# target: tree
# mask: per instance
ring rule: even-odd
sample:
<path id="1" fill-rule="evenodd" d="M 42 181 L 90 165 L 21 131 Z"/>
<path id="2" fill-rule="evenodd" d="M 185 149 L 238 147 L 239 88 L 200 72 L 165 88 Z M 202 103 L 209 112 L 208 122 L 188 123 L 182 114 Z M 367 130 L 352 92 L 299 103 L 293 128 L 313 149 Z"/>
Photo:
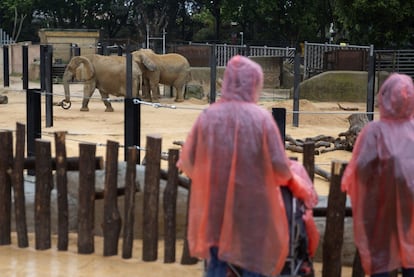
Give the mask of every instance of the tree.
<path id="1" fill-rule="evenodd" d="M 11 34 L 11 38 L 15 41 L 18 41 L 22 28 L 24 22 L 27 17 L 30 13 L 32 6 L 32 0 L 1 0 L 2 12 L 0 12 L 3 19 L 6 23 L 4 25 L 5 29 Z"/>
<path id="2" fill-rule="evenodd" d="M 354 44 L 361 44 L 365 45 L 372 44 L 377 48 L 389 48 L 412 47 L 413 43 L 414 21 L 414 5 L 413 1 L 399 0 L 380 0 L 376 1 L 356 0 L 335 0 L 335 16 L 336 14 L 339 29 L 345 39 Z"/>

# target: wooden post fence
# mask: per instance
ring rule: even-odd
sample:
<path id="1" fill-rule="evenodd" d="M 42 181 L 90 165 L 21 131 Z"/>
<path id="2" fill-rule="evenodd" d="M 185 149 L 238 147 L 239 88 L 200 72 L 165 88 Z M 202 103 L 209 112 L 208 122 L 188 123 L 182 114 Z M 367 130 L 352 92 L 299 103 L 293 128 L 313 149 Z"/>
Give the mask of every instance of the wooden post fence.
<path id="1" fill-rule="evenodd" d="M 143 220 L 143 261 L 154 261 L 157 259 L 158 239 L 158 213 L 159 191 L 160 171 L 161 149 L 161 137 L 157 136 L 148 136 L 147 139 L 146 167 L 145 174 L 144 195 Z"/>
<path id="2" fill-rule="evenodd" d="M 331 169 L 331 179 L 328 198 L 328 202 L 326 219 L 325 232 L 323 244 L 323 256 L 322 277 L 341 277 L 341 273 L 342 263 L 341 254 L 343 242 L 346 199 L 346 194 L 340 189 L 342 176 L 346 166 L 346 163 L 339 161 L 333 161 Z"/>
<path id="3" fill-rule="evenodd" d="M 105 176 L 104 199 L 104 222 L 102 223 L 103 229 L 104 245 L 103 256 L 108 256 L 117 255 L 118 251 L 118 244 L 121 227 L 121 219 L 117 204 L 117 192 L 118 158 L 118 154 L 119 142 L 108 141 L 107 144 Z"/>

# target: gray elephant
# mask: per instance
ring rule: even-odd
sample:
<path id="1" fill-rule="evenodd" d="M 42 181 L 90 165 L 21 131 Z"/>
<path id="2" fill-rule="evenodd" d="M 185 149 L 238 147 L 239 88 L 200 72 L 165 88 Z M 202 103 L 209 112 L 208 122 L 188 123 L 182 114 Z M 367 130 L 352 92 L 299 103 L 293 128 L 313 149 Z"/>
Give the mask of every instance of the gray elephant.
<path id="1" fill-rule="evenodd" d="M 180 102 L 184 101 L 184 93 L 186 84 L 190 81 L 190 66 L 188 61 L 184 56 L 175 53 L 165 54 L 156 54 L 150 49 L 140 49 L 140 50 L 132 52 L 133 61 L 138 65 L 142 73 L 142 83 L 143 99 L 153 101 L 155 102 L 159 100 L 159 84 L 169 85 L 175 88 L 176 94 L 175 102 Z"/>
<path id="2" fill-rule="evenodd" d="M 96 88 L 99 90 L 103 101 L 106 107 L 106 112 L 113 112 L 112 104 L 108 100 L 110 94 L 116 96 L 126 96 L 126 57 L 122 56 L 106 56 L 94 54 L 90 55 L 80 56 L 73 57 L 66 67 L 63 77 L 63 82 L 65 94 L 65 99 L 62 104 L 70 104 L 70 94 L 69 83 L 73 78 L 84 83 L 83 98 L 81 111 L 89 111 L 88 104 L 90 99 Z M 138 97 L 141 80 L 141 72 L 138 66 L 133 61 L 132 66 L 132 97 Z"/>

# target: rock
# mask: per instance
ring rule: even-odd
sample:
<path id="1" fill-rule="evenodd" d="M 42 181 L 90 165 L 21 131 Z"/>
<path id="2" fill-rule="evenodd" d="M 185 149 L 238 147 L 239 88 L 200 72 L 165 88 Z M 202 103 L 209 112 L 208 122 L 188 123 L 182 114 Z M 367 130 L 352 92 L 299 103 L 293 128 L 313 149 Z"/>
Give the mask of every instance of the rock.
<path id="1" fill-rule="evenodd" d="M 8 104 L 8 97 L 4 95 L 0 95 L 0 104 Z"/>

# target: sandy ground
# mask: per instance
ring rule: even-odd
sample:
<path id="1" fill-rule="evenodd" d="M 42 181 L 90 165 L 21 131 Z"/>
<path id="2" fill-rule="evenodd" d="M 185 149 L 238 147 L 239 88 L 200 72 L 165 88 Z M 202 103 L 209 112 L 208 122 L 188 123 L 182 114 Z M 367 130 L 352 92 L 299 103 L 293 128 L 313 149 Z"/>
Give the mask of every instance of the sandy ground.
<path id="1" fill-rule="evenodd" d="M 118 256 L 106 258 L 102 257 L 102 251 L 98 250 L 92 255 L 76 255 L 76 238 L 71 235 L 72 244 L 68 252 L 58 252 L 53 249 L 39 252 L 34 250 L 32 242 L 29 249 L 17 249 L 15 238 L 12 246 L 0 246 L 0 269 L 3 276 L 113 276 L 117 274 L 124 276 L 202 276 L 201 263 L 193 266 L 182 266 L 177 262 L 173 264 L 163 264 L 162 259 L 156 262 L 145 263 L 140 260 L 141 255 L 139 248 L 133 259 L 125 260 Z M 105 146 L 108 140 L 117 141 L 122 146 L 124 142 L 124 116 L 123 103 L 116 102 L 112 104 L 115 111 L 111 113 L 104 113 L 105 108 L 96 91 L 89 105 L 90 112 L 80 112 L 82 89 L 81 84 L 72 84 L 71 88 L 72 92 L 72 109 L 65 110 L 57 106 L 53 109 L 53 127 L 45 128 L 44 104 L 42 104 L 42 138 L 52 142 L 52 153 L 54 149 L 54 131 L 67 131 L 66 142 L 68 156 L 79 156 L 79 143 L 88 142 L 97 144 L 97 156 L 105 157 Z M 346 131 L 349 127 L 347 119 L 348 114 L 340 110 L 337 103 L 327 102 L 312 102 L 301 99 L 300 110 L 305 113 L 299 115 L 299 127 L 293 127 L 292 121 L 293 100 L 281 100 L 275 92 L 268 92 L 266 99 L 262 100 L 259 104 L 270 111 L 272 107 L 283 107 L 287 109 L 287 119 L 286 134 L 296 139 L 303 139 L 320 135 L 326 135 L 337 137 L 339 133 Z M 162 104 L 176 106 L 176 109 L 166 108 L 155 108 L 151 106 L 142 105 L 141 132 L 141 146 L 145 147 L 147 136 L 152 135 L 162 136 L 162 151 L 166 152 L 171 148 L 177 148 L 173 141 L 184 141 L 189 130 L 200 112 L 208 106 L 205 102 L 194 99 L 187 100 L 183 103 L 175 104 L 171 98 L 164 97 L 160 100 Z M 17 121 L 26 125 L 26 106 L 25 93 L 22 89 L 21 81 L 17 78 L 12 78 L 10 88 L 2 88 L 1 82 L 0 93 L 8 97 L 8 104 L 0 105 L 0 130 L 15 130 Z M 349 160 L 351 153 L 344 151 L 333 151 L 316 156 L 315 160 L 317 165 L 329 172 L 333 160 Z M 319 195 L 327 195 L 329 188 L 329 183 L 323 178 L 315 175 L 315 186 Z M 54 84 L 54 103 L 63 100 L 63 86 L 59 84 Z M 357 108 L 361 111 L 365 111 L 365 103 L 341 103 L 343 107 Z M 288 152 L 288 156 L 302 157 L 301 153 Z M 349 268 L 344 268 L 343 276 L 351 276 Z M 39 83 L 30 83 L 28 88 L 39 88 Z M 320 264 L 316 264 L 316 275 L 320 277 Z M 124 150 L 121 146 L 119 152 L 119 157 L 123 160 Z M 98 247 L 102 247 L 100 238 L 96 238 Z M 135 247 L 140 248 L 138 240 Z M 141 151 L 141 158 L 146 154 Z M 181 255 L 177 255 L 178 262 Z"/>

